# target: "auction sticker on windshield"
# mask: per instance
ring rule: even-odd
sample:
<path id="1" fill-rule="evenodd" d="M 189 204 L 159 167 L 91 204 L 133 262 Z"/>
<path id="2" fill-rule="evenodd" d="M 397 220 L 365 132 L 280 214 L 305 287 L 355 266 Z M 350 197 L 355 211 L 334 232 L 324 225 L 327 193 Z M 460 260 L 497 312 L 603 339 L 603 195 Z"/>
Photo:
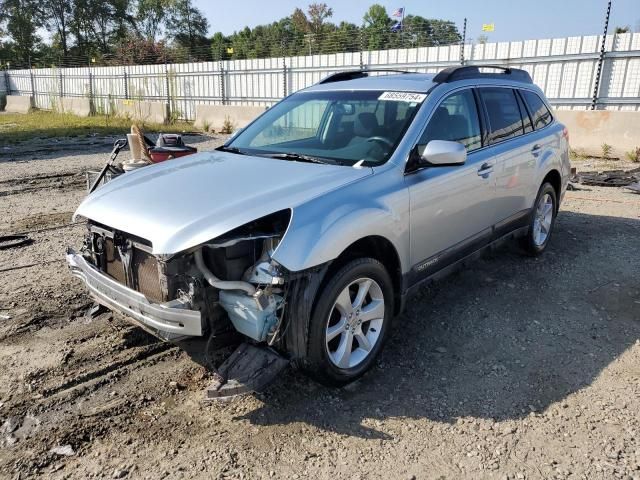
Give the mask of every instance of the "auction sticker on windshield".
<path id="1" fill-rule="evenodd" d="M 411 102 L 415 102 L 420 103 L 425 99 L 427 95 L 418 93 L 408 92 L 383 92 L 377 100 L 384 101 L 394 101 Z"/>

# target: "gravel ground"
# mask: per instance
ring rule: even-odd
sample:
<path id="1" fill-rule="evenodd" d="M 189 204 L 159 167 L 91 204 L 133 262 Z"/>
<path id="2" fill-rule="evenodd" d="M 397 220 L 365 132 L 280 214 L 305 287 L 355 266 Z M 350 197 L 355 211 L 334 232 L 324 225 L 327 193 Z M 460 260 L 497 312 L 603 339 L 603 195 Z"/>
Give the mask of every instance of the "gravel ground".
<path id="1" fill-rule="evenodd" d="M 82 226 L 31 233 L 34 243 L 24 248 L 0 251 L 0 269 L 34 264 L 38 266 L 0 272 L 0 377 L 0 478 L 255 478 L 540 479 L 640 479 L 640 243 L 640 196 L 619 189 L 587 187 L 567 193 L 548 252 L 540 258 L 523 257 L 515 246 L 507 246 L 488 255 L 468 269 L 418 293 L 400 317 L 376 368 L 356 383 L 338 391 L 322 387 L 295 371 L 286 371 L 266 392 L 211 404 L 203 401 L 210 374 L 183 350 L 155 339 L 116 315 L 104 314 L 91 321 L 85 314 L 91 303 L 79 281 L 72 278 L 61 260 L 66 245 L 79 245 Z M 84 194 L 84 169 L 99 167 L 106 160 L 113 139 L 94 138 L 89 141 L 62 139 L 55 150 L 32 144 L 3 152 L 0 162 L 0 233 L 37 230 L 67 223 Z M 195 137 L 186 139 L 203 150 L 215 147 L 222 139 Z"/>

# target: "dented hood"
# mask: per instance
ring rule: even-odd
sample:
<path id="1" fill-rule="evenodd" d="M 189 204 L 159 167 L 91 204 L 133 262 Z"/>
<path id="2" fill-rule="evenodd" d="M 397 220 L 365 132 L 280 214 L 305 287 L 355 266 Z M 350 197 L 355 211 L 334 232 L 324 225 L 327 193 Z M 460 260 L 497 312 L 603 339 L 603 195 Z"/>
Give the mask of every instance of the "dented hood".
<path id="1" fill-rule="evenodd" d="M 248 222 L 282 209 L 293 208 L 311 199 L 372 173 L 372 169 L 296 162 L 261 157 L 247 156 L 215 151 L 197 154 L 142 168 L 119 177 L 96 190 L 81 203 L 75 214 L 150 241 L 156 254 L 174 254 L 210 240 Z"/>

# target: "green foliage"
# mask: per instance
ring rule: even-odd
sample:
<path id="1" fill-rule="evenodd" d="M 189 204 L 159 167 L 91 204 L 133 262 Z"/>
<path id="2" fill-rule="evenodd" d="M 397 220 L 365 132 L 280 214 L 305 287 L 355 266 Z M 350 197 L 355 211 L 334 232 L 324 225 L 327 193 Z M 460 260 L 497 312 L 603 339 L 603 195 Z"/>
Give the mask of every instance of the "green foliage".
<path id="1" fill-rule="evenodd" d="M 460 42 L 460 33 L 453 22 L 407 14 L 400 31 L 390 31 L 397 19 L 391 19 L 382 5 L 374 4 L 364 12 L 362 27 L 349 22 L 332 23 L 333 11 L 326 3 L 312 2 L 306 9 L 296 8 L 291 15 L 269 24 L 246 27 L 228 36 L 218 32 L 208 37 L 208 21 L 191 0 L 0 0 L 0 32 L 6 31 L 8 42 L 0 38 L 0 64 L 11 62 L 11 68 L 48 67 L 52 65 L 85 66 L 90 63 L 115 65 L 258 58 L 355 52 L 361 49 L 385 49 L 445 45 Z M 45 45 L 40 37 L 44 28 L 48 31 L 50 42 Z"/>
<path id="2" fill-rule="evenodd" d="M 609 158 L 613 150 L 613 147 L 610 145 L 606 143 L 604 143 L 601 145 L 602 157 L 606 159 Z"/>
<path id="3" fill-rule="evenodd" d="M 12 114 L 6 113 L 0 116 L 0 134 L 3 141 L 11 143 L 27 140 L 32 138 L 74 136 L 79 136 L 95 134 L 104 135 L 124 135 L 130 131 L 131 120 L 124 117 L 104 116 L 78 117 L 71 114 L 38 111 L 28 114 Z M 161 131 L 167 133 L 178 133 L 191 129 L 191 125 L 183 122 L 170 125 L 145 124 L 146 132 Z"/>
<path id="4" fill-rule="evenodd" d="M 220 133 L 225 134 L 230 134 L 234 132 L 235 126 L 229 116 L 225 116 L 225 121 L 224 119 L 223 125 L 220 131 Z"/>
<path id="5" fill-rule="evenodd" d="M 582 159 L 584 158 L 584 154 L 572 148 L 570 148 L 569 151 L 569 155 L 572 160 Z"/>
<path id="6" fill-rule="evenodd" d="M 638 163 L 640 162 L 640 147 L 636 147 L 630 151 L 626 152 L 626 156 L 631 162 Z"/>

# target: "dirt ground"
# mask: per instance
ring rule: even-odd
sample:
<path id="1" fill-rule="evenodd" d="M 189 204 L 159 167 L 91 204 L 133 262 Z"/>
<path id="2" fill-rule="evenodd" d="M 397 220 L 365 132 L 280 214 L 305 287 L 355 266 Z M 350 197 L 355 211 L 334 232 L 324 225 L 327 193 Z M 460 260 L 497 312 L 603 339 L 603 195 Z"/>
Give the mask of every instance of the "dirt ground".
<path id="1" fill-rule="evenodd" d="M 422 289 L 395 322 L 393 334 L 375 369 L 356 383 L 338 391 L 322 387 L 295 371 L 286 371 L 266 392 L 212 404 L 202 401 L 210 377 L 204 368 L 178 347 L 160 342 L 116 315 L 104 314 L 92 320 L 85 314 L 91 302 L 80 282 L 71 277 L 62 259 L 66 245 L 79 245 L 83 226 L 38 231 L 67 223 L 84 194 L 84 170 L 102 165 L 113 139 L 95 138 L 88 141 L 62 139 L 54 151 L 36 143 L 0 150 L 0 233 L 32 231 L 33 245 L 0 252 L 0 384 L 0 478 L 242 478 L 547 479 L 640 479 L 640 196 L 620 189 L 589 187 L 567 193 L 548 252 L 540 258 L 523 257 L 515 246 L 507 246 L 432 287 Z M 214 147 L 222 139 L 188 138 L 202 150 Z"/>

